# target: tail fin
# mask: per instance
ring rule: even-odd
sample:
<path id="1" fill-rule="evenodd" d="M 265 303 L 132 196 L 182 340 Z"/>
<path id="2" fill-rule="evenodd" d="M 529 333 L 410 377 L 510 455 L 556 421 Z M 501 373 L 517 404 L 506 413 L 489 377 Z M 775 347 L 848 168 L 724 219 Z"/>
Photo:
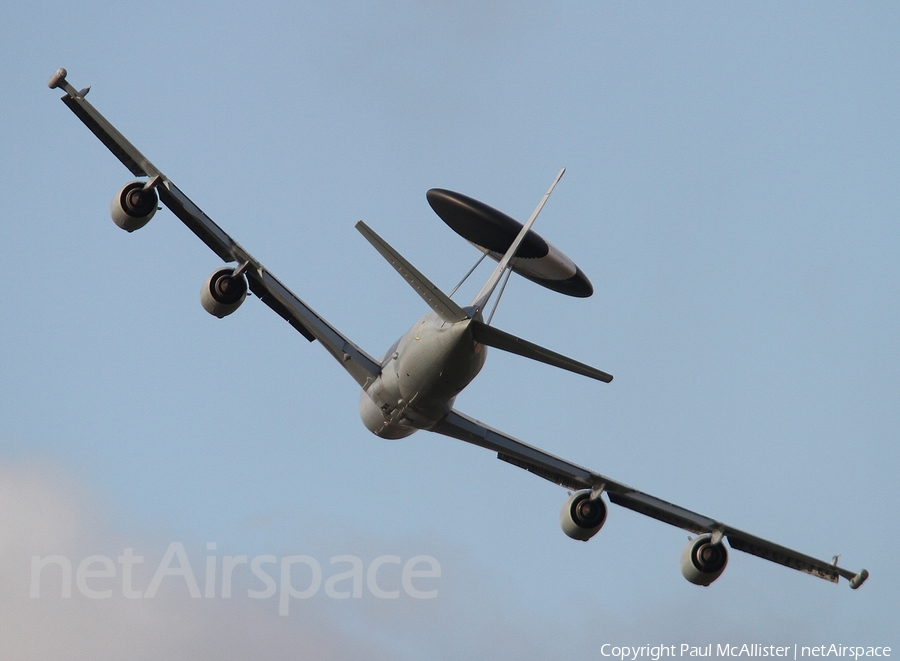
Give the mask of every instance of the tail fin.
<path id="1" fill-rule="evenodd" d="M 478 311 L 482 310 L 493 293 L 503 274 L 522 242 L 534 223 L 553 190 L 565 172 L 565 168 L 562 168 L 547 191 L 502 258 L 495 269 L 473 301 L 472 306 Z"/>

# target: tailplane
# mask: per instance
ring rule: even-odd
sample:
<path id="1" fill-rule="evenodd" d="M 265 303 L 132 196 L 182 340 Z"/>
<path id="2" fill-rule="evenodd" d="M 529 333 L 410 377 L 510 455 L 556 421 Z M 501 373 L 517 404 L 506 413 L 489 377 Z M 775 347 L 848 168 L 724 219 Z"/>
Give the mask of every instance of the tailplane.
<path id="1" fill-rule="evenodd" d="M 470 324 L 475 340 L 484 345 L 496 348 L 591 378 L 608 383 L 614 379 L 612 375 L 563 355 L 550 350 L 484 323 L 473 319 Z"/>
<path id="2" fill-rule="evenodd" d="M 422 298 L 444 321 L 452 323 L 462 321 L 469 318 L 468 314 L 384 240 L 361 220 L 356 223 L 356 228 L 415 290 Z"/>

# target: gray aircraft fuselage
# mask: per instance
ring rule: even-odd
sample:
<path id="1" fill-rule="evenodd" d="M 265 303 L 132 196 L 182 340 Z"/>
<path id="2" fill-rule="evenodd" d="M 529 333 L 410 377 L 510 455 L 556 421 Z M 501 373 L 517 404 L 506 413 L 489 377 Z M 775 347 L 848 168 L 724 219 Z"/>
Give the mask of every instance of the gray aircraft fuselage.
<path id="1" fill-rule="evenodd" d="M 367 387 L 361 391 L 359 409 L 363 424 L 376 435 L 385 439 L 401 439 L 420 429 L 429 429 L 439 422 L 451 409 L 456 396 L 474 379 L 485 363 L 487 347 L 475 340 L 470 327 L 470 319 L 452 323 L 444 321 L 434 312 L 429 312 L 407 331 L 383 356 L 381 374 Z M 481 320 L 481 313 L 467 307 L 475 319 Z"/>

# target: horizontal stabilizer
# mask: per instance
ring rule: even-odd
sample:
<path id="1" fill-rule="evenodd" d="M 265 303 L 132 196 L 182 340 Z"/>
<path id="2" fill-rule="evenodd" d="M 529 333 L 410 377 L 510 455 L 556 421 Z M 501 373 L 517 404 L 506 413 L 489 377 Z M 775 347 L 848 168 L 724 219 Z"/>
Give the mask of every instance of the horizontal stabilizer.
<path id="1" fill-rule="evenodd" d="M 613 379 L 612 375 L 503 331 L 473 319 L 470 323 L 470 328 L 476 341 L 486 345 L 567 370 L 572 372 L 608 383 Z"/>
<path id="2" fill-rule="evenodd" d="M 451 323 L 466 320 L 468 316 L 465 311 L 422 274 L 375 232 L 361 220 L 354 226 L 397 271 L 444 321 Z"/>

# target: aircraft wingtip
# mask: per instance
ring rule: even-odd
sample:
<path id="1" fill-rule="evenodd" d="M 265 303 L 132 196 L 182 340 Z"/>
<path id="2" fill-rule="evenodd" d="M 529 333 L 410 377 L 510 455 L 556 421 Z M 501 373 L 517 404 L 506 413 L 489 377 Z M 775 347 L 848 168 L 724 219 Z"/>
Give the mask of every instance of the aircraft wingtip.
<path id="1" fill-rule="evenodd" d="M 67 75 L 67 71 L 63 68 L 59 68 L 51 77 L 48 82 L 48 88 L 54 89 L 61 86 L 61 85 L 65 80 Z"/>
<path id="2" fill-rule="evenodd" d="M 851 589 L 857 589 L 866 581 L 869 576 L 869 572 L 865 569 L 863 569 L 853 577 L 850 581 L 850 585 Z"/>

